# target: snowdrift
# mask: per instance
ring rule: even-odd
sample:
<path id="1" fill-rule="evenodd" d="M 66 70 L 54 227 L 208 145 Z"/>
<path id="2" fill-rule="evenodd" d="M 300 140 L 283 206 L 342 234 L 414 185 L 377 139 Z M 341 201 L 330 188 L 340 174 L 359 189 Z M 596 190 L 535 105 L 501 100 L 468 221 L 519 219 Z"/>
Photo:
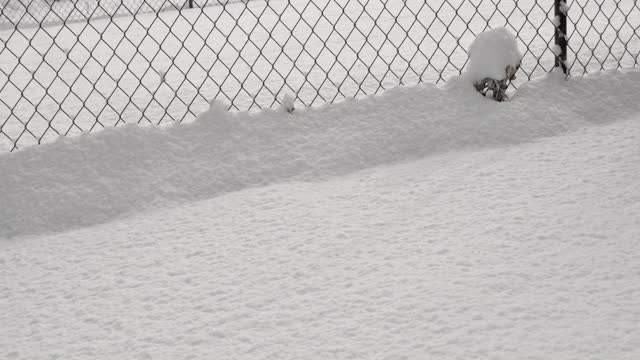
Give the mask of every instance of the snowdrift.
<path id="1" fill-rule="evenodd" d="M 226 112 L 222 106 L 215 104 L 195 122 L 164 128 L 129 125 L 80 136 L 0 155 L 0 238 L 56 232 L 105 222 L 133 212 L 178 204 L 208 198 L 249 187 L 293 180 L 317 180 L 370 167 L 415 159 L 442 152 L 511 145 L 568 132 L 590 125 L 622 120 L 640 112 L 640 71 L 614 71 L 583 77 L 575 77 L 568 81 L 556 73 L 526 84 L 508 103 L 496 103 L 479 95 L 469 83 L 457 77 L 443 87 L 426 85 L 410 88 L 397 88 L 380 95 L 291 113 L 269 110 L 256 114 Z"/>

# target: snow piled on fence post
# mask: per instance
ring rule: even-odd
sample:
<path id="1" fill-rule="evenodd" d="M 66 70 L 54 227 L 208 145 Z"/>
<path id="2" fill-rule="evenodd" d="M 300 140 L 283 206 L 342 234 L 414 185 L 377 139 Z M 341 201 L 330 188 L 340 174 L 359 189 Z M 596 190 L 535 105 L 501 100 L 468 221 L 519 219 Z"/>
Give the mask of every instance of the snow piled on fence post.
<path id="1" fill-rule="evenodd" d="M 469 48 L 469 60 L 465 72 L 465 77 L 473 83 L 480 81 L 486 78 L 500 80 L 506 77 L 505 69 L 510 65 L 517 69 L 523 56 L 518 48 L 517 41 L 515 37 L 510 31 L 503 27 L 499 27 L 479 34 Z"/>

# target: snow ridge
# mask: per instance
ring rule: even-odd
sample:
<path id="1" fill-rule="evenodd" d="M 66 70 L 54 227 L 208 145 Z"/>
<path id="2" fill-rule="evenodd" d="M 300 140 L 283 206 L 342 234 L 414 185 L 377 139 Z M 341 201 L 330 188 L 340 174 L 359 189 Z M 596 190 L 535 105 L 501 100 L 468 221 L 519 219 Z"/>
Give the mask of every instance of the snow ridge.
<path id="1" fill-rule="evenodd" d="M 453 79 L 443 87 L 426 85 L 410 88 L 396 88 L 379 95 L 306 110 L 299 109 L 293 114 L 268 109 L 258 114 L 229 113 L 216 103 L 193 123 L 164 128 L 129 125 L 59 141 L 0 156 L 0 237 L 11 237 L 57 232 L 106 222 L 130 213 L 209 198 L 250 187 L 292 180 L 317 180 L 380 165 L 401 162 L 449 151 L 505 146 L 561 134 L 590 125 L 622 120 L 640 111 L 640 71 L 611 71 L 565 81 L 558 73 L 525 84 L 508 103 L 498 103 L 481 97 L 470 84 L 460 79 Z"/>

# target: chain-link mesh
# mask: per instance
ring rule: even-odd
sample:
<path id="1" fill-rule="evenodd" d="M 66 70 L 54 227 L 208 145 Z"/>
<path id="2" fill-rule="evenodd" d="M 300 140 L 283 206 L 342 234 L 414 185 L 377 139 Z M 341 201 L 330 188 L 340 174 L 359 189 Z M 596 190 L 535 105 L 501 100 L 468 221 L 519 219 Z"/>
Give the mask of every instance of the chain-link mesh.
<path id="1" fill-rule="evenodd" d="M 613 68 L 624 68 L 638 66 L 640 51 L 640 5 L 635 1 L 591 0 L 574 0 L 569 3 L 568 16 L 569 27 L 567 35 L 570 58 L 568 60 L 573 74 L 579 74 Z"/>
<path id="2" fill-rule="evenodd" d="M 134 0 L 0 0 L 0 151 L 12 150 L 58 137 L 127 123 L 158 124 L 193 120 L 214 98 L 224 102 L 233 110 L 253 110 L 271 107 L 286 93 L 295 94 L 300 105 L 307 106 L 376 93 L 397 85 L 412 85 L 423 81 L 440 82 L 461 72 L 467 60 L 466 50 L 477 34 L 489 28 L 505 26 L 517 34 L 524 57 L 519 76 L 520 83 L 552 69 L 555 56 L 554 36 L 556 23 L 553 0 L 429 0 L 386 1 L 382 0 L 278 0 L 274 1 Z M 625 66 L 637 66 L 640 49 L 640 10 L 634 0 L 574 0 L 569 6 L 569 47 L 568 62 L 574 73 Z"/>
<path id="3" fill-rule="evenodd" d="M 150 13 L 155 13 L 167 10 L 179 10 L 194 4 L 184 0 L 132 0 L 124 1 L 112 0 L 100 1 L 38 0 L 1 0 L 3 8 L 3 17 L 2 22 L 6 25 L 17 25 L 21 27 L 35 26 L 83 21 L 90 19 L 96 19 Z"/>

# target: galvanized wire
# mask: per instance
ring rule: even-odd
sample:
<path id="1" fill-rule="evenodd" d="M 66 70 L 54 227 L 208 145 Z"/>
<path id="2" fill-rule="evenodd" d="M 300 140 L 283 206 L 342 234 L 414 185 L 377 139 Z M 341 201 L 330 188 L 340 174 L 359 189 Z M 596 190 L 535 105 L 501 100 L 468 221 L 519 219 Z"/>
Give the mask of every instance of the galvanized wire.
<path id="1" fill-rule="evenodd" d="M 309 106 L 378 93 L 396 85 L 411 85 L 426 81 L 439 83 L 462 72 L 467 60 L 466 50 L 477 34 L 489 28 L 505 26 L 516 34 L 524 54 L 518 84 L 552 70 L 557 49 L 554 44 L 555 25 L 554 0 L 437 0 L 433 1 L 339 0 L 214 1 L 194 0 L 0 0 L 0 151 L 12 151 L 27 145 L 49 141 L 55 138 L 127 123 L 161 124 L 193 120 L 214 99 L 223 102 L 232 110 L 255 110 L 272 107 L 286 94 L 295 94 L 298 106 Z M 568 4 L 568 66 L 573 74 L 611 68 L 637 66 L 640 49 L 640 9 L 634 0 L 575 0 Z"/>
<path id="2" fill-rule="evenodd" d="M 638 66 L 640 51 L 640 5 L 635 1 L 583 0 L 573 0 L 568 7 L 570 28 L 567 35 L 569 51 L 572 56 L 568 61 L 573 74 L 580 74 L 614 68 L 626 68 Z"/>

